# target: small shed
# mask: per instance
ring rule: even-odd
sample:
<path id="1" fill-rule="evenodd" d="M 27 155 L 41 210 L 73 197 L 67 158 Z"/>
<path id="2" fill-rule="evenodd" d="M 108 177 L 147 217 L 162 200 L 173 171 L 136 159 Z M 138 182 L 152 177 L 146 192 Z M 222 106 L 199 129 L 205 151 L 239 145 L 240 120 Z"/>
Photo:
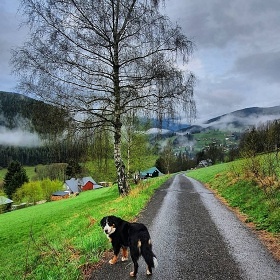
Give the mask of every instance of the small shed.
<path id="1" fill-rule="evenodd" d="M 82 191 L 92 190 L 93 189 L 97 189 L 101 187 L 102 187 L 102 186 L 96 183 L 92 178 L 93 177 L 83 177 L 82 180 Z"/>
<path id="2" fill-rule="evenodd" d="M 207 167 L 212 165 L 212 160 L 210 159 L 206 159 L 208 160 L 201 160 L 198 165 L 198 167 Z"/>
<path id="3" fill-rule="evenodd" d="M 3 196 L 0 196 L 0 205 L 5 205 L 13 203 L 13 200 L 10 199 Z"/>
<path id="4" fill-rule="evenodd" d="M 155 167 L 151 167 L 150 169 L 146 170 L 140 172 L 140 179 L 144 179 L 153 177 L 157 177 L 163 175 L 163 173 L 162 173 Z"/>
<path id="5" fill-rule="evenodd" d="M 54 192 L 51 197 L 51 200 L 54 201 L 65 199 L 69 198 L 70 196 L 70 195 L 69 191 L 56 191 L 58 192 Z"/>
<path id="6" fill-rule="evenodd" d="M 11 210 L 11 206 L 13 202 L 14 201 L 10 199 L 3 196 L 0 196 L 0 213 L 5 212 Z"/>

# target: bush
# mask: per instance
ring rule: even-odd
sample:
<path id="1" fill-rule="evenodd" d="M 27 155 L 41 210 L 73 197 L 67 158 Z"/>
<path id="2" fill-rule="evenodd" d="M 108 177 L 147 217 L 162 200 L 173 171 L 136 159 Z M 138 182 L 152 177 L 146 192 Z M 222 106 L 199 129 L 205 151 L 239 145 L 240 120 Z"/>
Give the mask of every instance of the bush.
<path id="1" fill-rule="evenodd" d="M 26 183 L 21 187 L 17 190 L 12 199 L 18 203 L 19 203 L 23 202 L 35 204 L 37 202 L 41 200 L 45 200 L 50 201 L 52 193 L 63 188 L 63 185 L 61 181 L 55 180 L 53 181 L 49 179 L 46 179 L 42 181 L 35 181 Z"/>

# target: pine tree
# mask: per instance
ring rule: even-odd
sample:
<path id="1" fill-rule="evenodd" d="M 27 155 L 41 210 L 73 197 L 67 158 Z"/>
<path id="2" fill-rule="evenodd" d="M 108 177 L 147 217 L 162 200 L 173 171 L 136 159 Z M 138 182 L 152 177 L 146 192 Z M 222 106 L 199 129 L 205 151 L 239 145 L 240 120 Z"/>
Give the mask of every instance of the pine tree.
<path id="1" fill-rule="evenodd" d="M 66 168 L 65 175 L 66 173 L 66 177 L 70 179 L 71 178 L 76 178 L 81 175 L 82 171 L 82 167 L 79 164 L 79 163 L 73 160 L 70 160 Z"/>
<path id="2" fill-rule="evenodd" d="M 29 181 L 28 177 L 25 170 L 18 161 L 12 161 L 8 167 L 8 170 L 4 178 L 4 183 L 3 188 L 7 196 L 11 199 L 13 194 L 15 193 L 17 189 L 21 187 L 24 183 Z"/>

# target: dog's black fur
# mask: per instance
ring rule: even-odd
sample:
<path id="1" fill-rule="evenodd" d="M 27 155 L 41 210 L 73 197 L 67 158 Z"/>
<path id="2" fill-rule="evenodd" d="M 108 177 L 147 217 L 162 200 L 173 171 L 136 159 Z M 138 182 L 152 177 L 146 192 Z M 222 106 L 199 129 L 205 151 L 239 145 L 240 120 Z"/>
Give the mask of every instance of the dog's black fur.
<path id="1" fill-rule="evenodd" d="M 142 255 L 147 265 L 147 275 L 152 275 L 152 270 L 157 264 L 157 260 L 155 255 L 152 250 L 152 246 L 151 242 L 150 235 L 145 225 L 140 223 L 131 223 L 121 219 L 121 218 L 114 216 L 107 216 L 102 219 L 100 223 L 105 233 L 111 242 L 113 247 L 114 253 L 114 257 L 108 262 L 111 264 L 115 264 L 117 261 L 117 257 L 122 247 L 123 253 L 122 261 L 128 260 L 127 248 L 129 247 L 131 256 L 134 266 L 134 270 L 130 274 L 130 276 L 136 276 L 138 269 L 138 258 Z"/>

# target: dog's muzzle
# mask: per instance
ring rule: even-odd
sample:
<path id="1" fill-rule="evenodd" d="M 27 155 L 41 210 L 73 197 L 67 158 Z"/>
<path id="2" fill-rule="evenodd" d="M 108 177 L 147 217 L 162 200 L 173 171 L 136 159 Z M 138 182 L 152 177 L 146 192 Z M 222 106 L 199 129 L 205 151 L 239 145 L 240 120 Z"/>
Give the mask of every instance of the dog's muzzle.
<path id="1" fill-rule="evenodd" d="M 109 235 L 115 232 L 116 228 L 115 230 L 115 227 L 109 226 L 108 224 L 103 228 L 105 229 L 103 229 L 105 234 Z"/>

